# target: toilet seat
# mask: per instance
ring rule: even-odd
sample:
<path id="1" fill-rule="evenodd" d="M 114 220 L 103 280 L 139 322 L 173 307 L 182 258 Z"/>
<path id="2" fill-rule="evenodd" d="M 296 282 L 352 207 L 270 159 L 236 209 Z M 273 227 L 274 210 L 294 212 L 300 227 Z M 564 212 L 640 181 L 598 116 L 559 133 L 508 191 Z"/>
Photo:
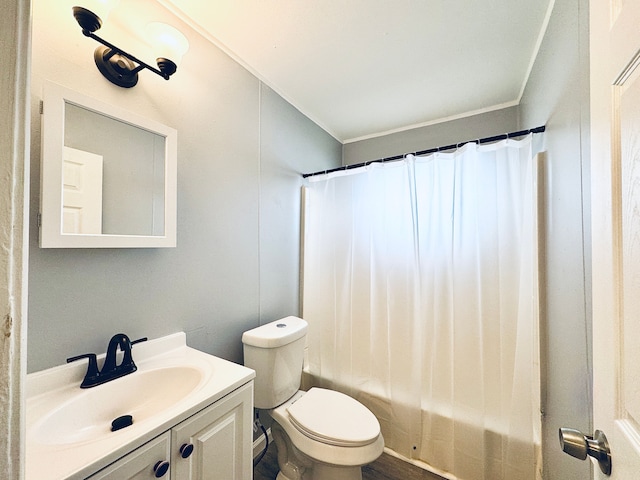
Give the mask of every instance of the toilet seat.
<path id="1" fill-rule="evenodd" d="M 380 426 L 375 416 L 363 405 L 355 399 L 339 392 L 314 387 L 286 408 L 290 422 L 295 428 L 307 437 L 322 443 L 330 445 L 350 447 L 363 446 L 373 443 L 380 436 Z"/>

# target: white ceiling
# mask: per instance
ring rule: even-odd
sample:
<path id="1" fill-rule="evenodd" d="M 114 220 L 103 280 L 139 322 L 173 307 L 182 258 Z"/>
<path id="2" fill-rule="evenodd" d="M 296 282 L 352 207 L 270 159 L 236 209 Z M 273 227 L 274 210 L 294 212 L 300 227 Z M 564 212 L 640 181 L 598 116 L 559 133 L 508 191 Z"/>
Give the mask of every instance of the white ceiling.
<path id="1" fill-rule="evenodd" d="M 553 0 L 193 0 L 163 0 L 164 4 L 224 50 L 302 112 L 343 143 L 518 104 L 553 6 Z"/>

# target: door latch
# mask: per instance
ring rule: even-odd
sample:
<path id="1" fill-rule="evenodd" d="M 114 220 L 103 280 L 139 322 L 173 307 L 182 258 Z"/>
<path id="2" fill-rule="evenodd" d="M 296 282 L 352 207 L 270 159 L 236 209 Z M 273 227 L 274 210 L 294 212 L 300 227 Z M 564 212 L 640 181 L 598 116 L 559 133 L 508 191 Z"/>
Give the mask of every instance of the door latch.
<path id="1" fill-rule="evenodd" d="M 588 455 L 597 460 L 602 472 L 607 475 L 611 475 L 612 465 L 611 454 L 607 439 L 604 433 L 600 430 L 596 430 L 593 437 L 585 435 L 576 429 L 566 428 L 559 428 L 559 439 L 562 450 L 566 453 L 581 460 L 585 460 Z"/>

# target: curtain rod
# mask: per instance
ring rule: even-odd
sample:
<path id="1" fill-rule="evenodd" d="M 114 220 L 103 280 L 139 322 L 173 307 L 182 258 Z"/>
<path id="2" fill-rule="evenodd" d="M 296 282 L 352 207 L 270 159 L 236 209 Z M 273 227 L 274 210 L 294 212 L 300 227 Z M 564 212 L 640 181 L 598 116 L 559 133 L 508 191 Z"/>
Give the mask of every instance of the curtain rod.
<path id="1" fill-rule="evenodd" d="M 546 126 L 540 126 L 535 128 L 507 133 L 494 136 L 457 143 L 416 152 L 410 152 L 400 155 L 373 160 L 360 163 L 347 165 L 327 170 L 319 171 L 302 175 L 303 178 L 362 167 L 374 163 L 381 163 L 391 161 L 399 160 L 404 158 L 408 155 L 413 155 L 417 156 L 455 149 L 460 147 L 468 143 L 482 144 L 495 142 L 506 139 L 519 137 L 527 135 L 531 133 L 541 133 L 545 131 Z"/>

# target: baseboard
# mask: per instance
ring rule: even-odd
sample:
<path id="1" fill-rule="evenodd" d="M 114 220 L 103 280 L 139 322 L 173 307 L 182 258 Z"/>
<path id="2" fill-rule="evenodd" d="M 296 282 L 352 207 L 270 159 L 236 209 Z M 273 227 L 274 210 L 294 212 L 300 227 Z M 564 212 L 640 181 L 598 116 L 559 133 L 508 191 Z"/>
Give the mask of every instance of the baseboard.
<path id="1" fill-rule="evenodd" d="M 253 459 L 257 458 L 261 454 L 265 447 L 266 443 L 265 435 L 263 434 L 253 442 Z M 273 440 L 270 428 L 267 428 L 267 434 L 269 443 L 271 443 Z"/>

